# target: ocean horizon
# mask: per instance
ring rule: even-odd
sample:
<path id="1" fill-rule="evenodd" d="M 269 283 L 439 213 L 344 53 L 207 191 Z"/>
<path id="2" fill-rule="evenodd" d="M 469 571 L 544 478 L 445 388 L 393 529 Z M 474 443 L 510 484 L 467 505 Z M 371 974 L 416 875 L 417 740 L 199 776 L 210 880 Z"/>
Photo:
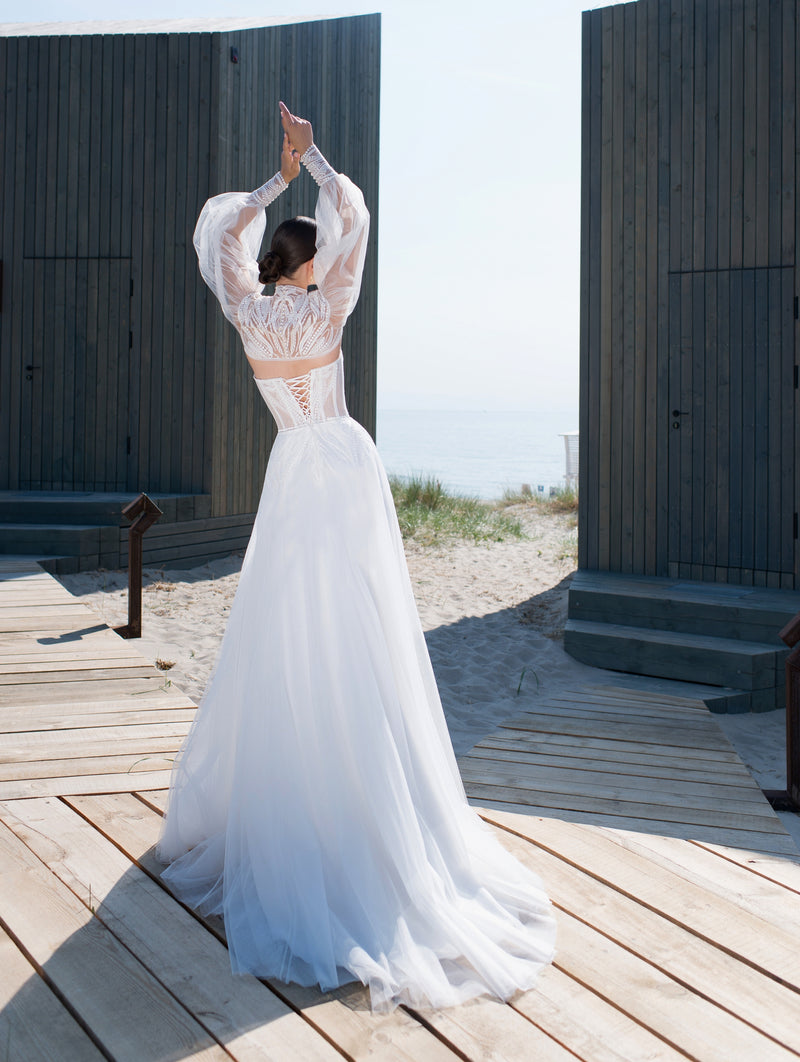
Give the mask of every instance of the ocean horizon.
<path id="1" fill-rule="evenodd" d="M 396 410 L 379 408 L 377 415 L 377 446 L 388 474 L 401 476 L 418 475 L 435 477 L 448 489 L 488 500 L 500 499 L 505 489 L 517 491 L 526 483 L 535 492 L 548 494 L 551 489 L 565 486 L 565 444 L 561 434 L 578 430 L 578 410 L 554 411 Z"/>

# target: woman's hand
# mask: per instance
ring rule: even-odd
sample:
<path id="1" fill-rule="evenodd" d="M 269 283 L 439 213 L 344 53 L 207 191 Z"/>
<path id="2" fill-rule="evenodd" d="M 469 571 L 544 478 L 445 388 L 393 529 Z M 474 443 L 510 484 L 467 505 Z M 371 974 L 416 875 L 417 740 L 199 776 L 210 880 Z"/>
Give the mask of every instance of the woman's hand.
<path id="1" fill-rule="evenodd" d="M 280 172 L 287 185 L 295 178 L 299 175 L 300 169 L 299 155 L 297 151 L 293 150 L 289 142 L 288 134 L 284 133 L 281 160 Z"/>
<path id="2" fill-rule="evenodd" d="M 293 115 L 282 101 L 280 103 L 281 121 L 284 131 L 288 138 L 290 146 L 300 157 L 313 143 L 313 130 L 310 122 Z"/>

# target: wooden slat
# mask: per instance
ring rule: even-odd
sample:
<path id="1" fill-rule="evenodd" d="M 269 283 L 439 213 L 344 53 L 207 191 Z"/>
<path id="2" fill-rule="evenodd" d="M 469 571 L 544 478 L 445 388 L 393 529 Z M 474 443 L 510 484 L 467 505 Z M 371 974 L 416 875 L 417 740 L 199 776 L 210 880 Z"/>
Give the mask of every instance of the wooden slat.
<path id="1" fill-rule="evenodd" d="M 621 847 L 613 836 L 594 827 L 541 820 L 534 823 L 526 816 L 498 816 L 497 821 L 589 874 L 677 925 L 686 929 L 765 974 L 796 990 L 800 989 L 800 931 L 792 914 L 796 903 L 794 894 L 783 890 L 783 904 L 790 915 L 780 928 L 752 908 L 758 905 L 741 903 L 738 897 L 725 896 L 720 889 L 711 891 L 682 872 L 628 848 L 620 859 Z M 681 859 L 685 842 L 669 841 L 677 860 Z"/>
<path id="2" fill-rule="evenodd" d="M 37 1060 L 44 1062 L 99 1062 L 105 1057 L 49 987 L 47 983 L 4 931 L 0 928 L 0 1042 L 6 1059 Z"/>
<path id="3" fill-rule="evenodd" d="M 10 934 L 21 943 L 58 993 L 80 1020 L 90 1026 L 98 1042 L 116 1059 L 138 1062 L 144 1057 L 184 1056 L 190 1053 L 193 1058 L 222 1061 L 228 1057 L 150 973 L 68 889 L 4 826 L 0 832 L 0 900 L 4 922 Z"/>
<path id="4" fill-rule="evenodd" d="M 532 850 L 523 840 L 503 839 L 513 853 L 541 873 L 562 913 L 559 923 L 567 940 L 576 927 L 572 917 L 601 931 L 608 939 L 605 962 L 598 957 L 604 981 L 612 991 L 615 979 L 634 956 L 647 959 L 655 986 L 665 977 L 693 993 L 688 997 L 677 996 L 668 1009 L 673 1020 L 679 1012 L 691 1028 L 657 1029 L 658 1018 L 650 1014 L 644 1023 L 674 1044 L 704 1059 L 737 1057 L 791 1058 L 800 1042 L 800 1031 L 795 1020 L 797 994 L 780 982 L 787 961 L 789 970 L 797 969 L 798 961 L 785 942 L 781 952 L 769 952 L 773 969 L 755 970 L 749 963 L 753 956 L 764 957 L 766 950 L 758 934 L 763 929 L 781 949 L 780 935 L 764 922 L 751 932 L 746 913 L 736 911 L 743 924 L 726 935 L 724 949 L 695 934 L 708 904 L 682 909 L 676 921 L 666 919 L 659 911 L 637 901 L 639 893 L 629 891 L 628 862 L 616 869 L 608 860 L 588 868 L 591 876 L 563 863 L 567 834 L 560 834 L 558 851 Z M 533 824 L 528 816 L 507 816 L 504 825 L 518 834 L 535 837 L 547 822 Z M 597 834 L 585 827 L 574 826 L 572 832 L 595 839 Z M 605 875 L 619 868 L 623 884 L 619 885 Z M 624 1002 L 623 1007 L 641 1006 L 642 994 L 636 992 L 637 999 Z M 580 931 L 588 952 L 593 944 L 584 929 Z M 608 946 L 613 941 L 625 955 Z M 697 1025 L 688 1017 L 694 1008 Z M 752 1020 L 762 1033 L 744 1022 Z M 641 987 L 641 973 L 635 978 Z"/>
<path id="5" fill-rule="evenodd" d="M 788 925 L 794 937 L 800 934 L 800 908 L 795 899 L 797 892 L 752 872 L 751 865 L 735 863 L 700 845 L 681 843 L 652 834 L 633 834 L 622 831 L 605 829 L 602 833 L 623 849 L 633 851 L 708 892 L 712 897 L 717 895 L 759 918 L 765 919 L 778 928 Z"/>
<path id="6" fill-rule="evenodd" d="M 226 948 L 170 896 L 80 816 L 60 802 L 43 799 L 10 804 L 0 814 L 14 832 L 86 906 L 93 906 L 102 922 L 148 969 L 188 1012 L 198 1016 L 207 1033 L 239 1060 L 299 1058 L 322 1061 L 341 1058 L 336 1050 L 254 977 L 238 977 L 232 973 Z M 186 956 L 192 957 L 191 973 L 187 969 Z"/>

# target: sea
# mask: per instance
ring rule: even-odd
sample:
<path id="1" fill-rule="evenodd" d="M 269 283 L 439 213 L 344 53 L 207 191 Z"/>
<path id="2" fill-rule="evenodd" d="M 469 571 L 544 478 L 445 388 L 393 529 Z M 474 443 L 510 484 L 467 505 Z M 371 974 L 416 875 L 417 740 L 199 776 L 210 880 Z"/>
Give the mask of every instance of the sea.
<path id="1" fill-rule="evenodd" d="M 535 494 L 545 495 L 565 485 L 566 457 L 565 442 L 561 435 L 578 429 L 578 411 L 425 411 L 379 409 L 377 416 L 377 446 L 387 472 L 401 476 L 417 475 L 435 477 L 448 489 L 487 500 L 499 499 L 506 489 L 517 491 L 527 484 Z"/>

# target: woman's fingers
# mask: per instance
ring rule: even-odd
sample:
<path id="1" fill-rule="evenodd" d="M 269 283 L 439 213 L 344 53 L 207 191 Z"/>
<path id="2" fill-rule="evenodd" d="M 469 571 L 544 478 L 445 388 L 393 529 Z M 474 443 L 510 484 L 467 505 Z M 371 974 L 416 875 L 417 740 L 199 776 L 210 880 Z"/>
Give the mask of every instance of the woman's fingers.
<path id="1" fill-rule="evenodd" d="M 279 101 L 283 129 L 288 136 L 291 147 L 301 155 L 313 142 L 313 133 L 310 122 L 292 114 L 283 101 Z"/>

